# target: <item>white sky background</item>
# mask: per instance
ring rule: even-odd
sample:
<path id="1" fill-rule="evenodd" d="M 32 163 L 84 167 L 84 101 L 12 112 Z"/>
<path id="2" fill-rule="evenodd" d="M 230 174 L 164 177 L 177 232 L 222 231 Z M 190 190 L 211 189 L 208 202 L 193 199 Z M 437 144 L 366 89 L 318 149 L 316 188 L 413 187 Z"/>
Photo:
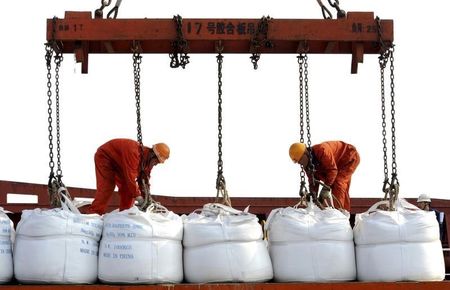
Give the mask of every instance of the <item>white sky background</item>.
<path id="1" fill-rule="evenodd" d="M 450 198 L 450 190 L 447 185 L 450 159 L 448 71 L 450 39 L 447 35 L 449 4 L 445 1 L 432 0 L 418 4 L 402 1 L 380 0 L 341 0 L 341 7 L 347 11 L 372 11 L 383 19 L 394 19 L 397 151 L 397 161 L 401 196 L 414 197 L 425 192 L 436 198 Z M 254 71 L 248 55 L 233 55 L 225 54 L 223 69 L 223 146 L 224 174 L 230 196 L 298 196 L 299 168 L 290 161 L 287 150 L 299 137 L 298 63 L 295 55 L 261 55 L 258 70 Z M 169 68 L 169 54 L 144 54 L 141 75 L 141 95 L 143 139 L 147 146 L 160 141 L 168 143 L 172 149 L 171 157 L 165 164 L 154 168 L 151 181 L 153 195 L 214 196 L 217 170 L 217 67 L 215 55 L 191 54 L 191 62 L 185 70 Z M 2 75 L 0 90 L 0 179 L 45 184 L 49 175 L 47 116 L 46 76 L 44 48 L 47 17 L 64 17 L 64 11 L 93 11 L 100 6 L 100 1 L 68 1 L 56 0 L 37 3 L 29 1 L 8 1 L 0 11 L 1 34 L 0 59 Z M 83 75 L 72 55 L 65 55 L 60 75 L 62 162 L 63 180 L 67 186 L 95 188 L 95 174 L 93 157 L 97 147 L 110 139 L 120 137 L 136 139 L 136 123 L 132 59 L 131 55 L 109 55 L 89 55 L 89 74 Z M 351 55 L 309 55 L 309 84 L 312 143 L 340 139 L 355 145 L 360 153 L 361 162 L 352 180 L 351 197 L 381 197 L 383 174 L 379 72 L 377 55 L 365 55 L 356 75 L 350 74 Z M 171 18 L 178 13 L 184 18 L 259 18 L 264 15 L 276 18 L 323 18 L 316 0 L 300 1 L 163 1 L 123 0 L 118 18 Z"/>

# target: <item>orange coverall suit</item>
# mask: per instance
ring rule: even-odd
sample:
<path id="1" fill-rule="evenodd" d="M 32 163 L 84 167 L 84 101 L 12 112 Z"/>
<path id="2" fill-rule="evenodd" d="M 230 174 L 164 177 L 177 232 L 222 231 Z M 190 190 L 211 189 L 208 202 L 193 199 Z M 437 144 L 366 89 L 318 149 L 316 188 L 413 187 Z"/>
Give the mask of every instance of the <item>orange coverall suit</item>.
<path id="1" fill-rule="evenodd" d="M 360 160 L 359 154 L 353 145 L 347 144 L 341 141 L 329 141 L 312 146 L 313 162 L 315 166 L 315 178 L 320 180 L 331 187 L 332 193 L 341 204 L 344 209 L 350 212 L 350 200 L 349 191 L 352 175 L 359 164 Z M 310 175 L 308 174 L 310 184 L 312 184 Z M 318 185 L 314 188 L 317 193 Z"/>
<path id="2" fill-rule="evenodd" d="M 128 139 L 113 139 L 98 148 L 94 158 L 95 163 L 97 190 L 95 198 L 89 210 L 92 213 L 104 214 L 106 210 L 109 201 L 114 191 L 116 184 L 120 198 L 120 210 L 124 210 L 129 208 L 133 205 L 135 198 L 141 195 L 137 181 L 139 173 L 140 159 L 140 144 L 136 141 Z M 152 167 L 149 166 L 144 169 L 145 176 L 149 178 Z M 144 160 L 149 155 L 150 148 L 144 146 Z"/>

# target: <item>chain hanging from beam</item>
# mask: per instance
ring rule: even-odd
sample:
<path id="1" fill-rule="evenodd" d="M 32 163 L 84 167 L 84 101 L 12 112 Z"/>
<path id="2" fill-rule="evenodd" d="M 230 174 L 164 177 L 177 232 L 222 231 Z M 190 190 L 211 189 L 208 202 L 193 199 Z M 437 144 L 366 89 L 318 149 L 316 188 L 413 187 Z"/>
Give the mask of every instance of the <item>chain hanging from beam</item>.
<path id="1" fill-rule="evenodd" d="M 111 5 L 112 0 L 101 0 L 101 6 L 97 9 L 94 11 L 95 18 L 103 18 L 103 10 L 107 7 Z M 117 0 L 115 5 L 107 14 L 107 18 L 110 19 L 116 19 L 118 14 L 118 11 L 120 7 L 122 0 Z"/>
<path id="2" fill-rule="evenodd" d="M 306 141 L 308 157 L 310 161 L 307 168 L 303 168 L 301 164 L 300 177 L 300 188 L 299 193 L 300 197 L 300 201 L 299 205 L 306 205 L 309 198 L 312 198 L 313 202 L 317 203 L 317 195 L 309 192 L 306 185 L 305 170 L 310 173 L 312 177 L 311 179 L 313 183 L 310 187 L 314 187 L 315 183 L 314 172 L 315 174 L 315 167 L 312 161 L 311 141 L 309 96 L 308 73 L 308 57 L 306 52 L 301 52 L 297 58 L 299 66 L 299 91 L 300 123 L 300 143 L 305 143 L 305 120 L 306 122 Z"/>
<path id="3" fill-rule="evenodd" d="M 175 15 L 173 19 L 176 25 L 176 35 L 177 33 L 176 39 L 172 43 L 173 52 L 169 55 L 171 60 L 170 65 L 171 68 L 175 68 L 182 67 L 184 70 L 186 65 L 190 62 L 189 59 L 190 58 L 187 54 L 188 50 L 188 46 L 187 41 L 184 37 L 182 30 L 182 17 L 179 15 Z"/>
<path id="4" fill-rule="evenodd" d="M 141 70 L 140 66 L 142 62 L 141 49 L 139 42 L 134 41 L 132 49 L 133 55 L 133 64 L 134 86 L 136 109 L 137 135 L 137 141 L 139 144 L 140 159 L 139 166 L 139 173 L 137 181 L 140 189 L 144 196 L 144 200 L 139 206 L 140 209 L 145 211 L 148 207 L 153 205 L 155 202 L 152 197 L 150 191 L 150 187 L 147 181 L 147 177 L 145 173 L 145 167 L 144 148 L 142 135 L 141 120 L 140 84 L 140 77 Z"/>
<path id="5" fill-rule="evenodd" d="M 216 184 L 217 193 L 215 202 L 220 202 L 226 205 L 231 207 L 231 201 L 229 197 L 228 192 L 226 188 L 226 183 L 225 178 L 223 175 L 222 145 L 222 72 L 223 56 L 222 54 L 223 50 L 223 46 L 220 40 L 216 45 L 216 50 L 218 54 L 216 57 L 218 66 L 218 156 L 217 167 L 218 165 Z"/>
<path id="6" fill-rule="evenodd" d="M 63 56 L 60 49 L 58 49 L 58 45 L 53 41 L 52 41 L 45 44 L 45 57 L 47 72 L 47 103 L 48 107 L 47 111 L 48 115 L 48 122 L 49 158 L 49 165 L 50 171 L 47 185 L 47 189 L 49 196 L 50 205 L 53 207 L 61 207 L 61 200 L 62 196 L 69 198 L 71 197 L 62 180 L 61 152 L 60 115 L 59 72 Z M 52 59 L 54 59 L 55 67 L 55 104 L 56 140 L 57 164 L 56 175 L 54 169 L 55 165 L 54 158 L 54 147 L 53 143 L 54 139 L 53 134 L 53 111 L 52 88 Z"/>
<path id="7" fill-rule="evenodd" d="M 395 210 L 395 204 L 398 198 L 400 185 L 398 180 L 396 156 L 395 115 L 395 94 L 394 87 L 395 89 L 394 80 L 394 45 L 387 47 L 381 36 L 381 27 L 379 18 L 377 17 L 377 22 L 380 50 L 379 62 L 380 68 L 380 85 L 381 105 L 382 127 L 382 133 L 384 173 L 384 178 L 382 190 L 384 193 L 384 200 L 389 200 L 389 210 Z M 384 72 L 388 62 L 390 65 L 390 84 L 391 128 L 391 178 L 389 179 L 387 139 L 386 122 L 386 109 L 385 86 L 385 76 Z"/>
<path id="8" fill-rule="evenodd" d="M 268 33 L 269 22 L 273 19 L 269 16 L 263 16 L 259 22 L 258 26 L 253 35 L 250 44 L 250 51 L 252 55 L 250 58 L 252 63 L 255 70 L 258 68 L 258 63 L 261 54 L 260 49 L 261 47 L 268 48 L 273 48 L 273 43 L 269 40 L 267 35 Z"/>
<path id="9" fill-rule="evenodd" d="M 170 54 L 170 62 L 172 67 L 177 67 L 188 64 L 187 53 L 215 53 L 215 43 L 220 40 L 226 45 L 226 53 L 250 53 L 253 67 L 257 67 L 261 54 L 298 53 L 297 46 L 300 41 L 308 41 L 310 48 L 308 54 L 352 54 L 352 73 L 356 73 L 358 64 L 366 54 L 379 54 L 379 50 L 372 44 L 377 43 L 377 33 L 363 27 L 376 27 L 373 12 L 348 12 L 345 19 L 337 21 L 330 21 L 326 19 L 270 19 L 267 24 L 257 19 L 186 19 L 176 16 L 169 19 L 104 19 L 92 18 L 92 13 L 88 11 L 66 11 L 65 18 L 57 20 L 56 25 L 58 29 L 56 35 L 52 33 L 53 24 L 51 19 L 47 19 L 47 30 L 46 37 L 47 41 L 53 39 L 60 43 L 63 53 L 74 53 L 77 62 L 82 63 L 82 73 L 88 73 L 89 55 L 100 53 L 115 54 L 130 53 L 130 47 L 126 44 L 139 39 L 143 50 L 141 53 L 165 53 Z M 381 20 L 383 40 L 390 44 L 393 40 L 393 20 Z"/>
<path id="10" fill-rule="evenodd" d="M 346 16 L 346 12 L 340 8 L 338 0 L 335 0 L 334 2 L 330 0 L 328 0 L 329 5 L 335 9 L 337 13 L 337 19 L 345 18 Z M 324 19 L 333 19 L 332 13 L 330 11 L 323 3 L 322 0 L 317 0 L 318 3 L 321 9 L 322 13 Z"/>
<path id="11" fill-rule="evenodd" d="M 142 134 L 141 123 L 141 118 L 140 95 L 140 74 L 141 70 L 140 65 L 142 62 L 142 57 L 140 54 L 139 44 L 135 42 L 132 50 L 133 52 L 133 67 L 134 83 L 134 87 L 136 107 L 137 136 L 137 140 L 141 148 L 141 158 L 142 160 L 143 148 Z"/>

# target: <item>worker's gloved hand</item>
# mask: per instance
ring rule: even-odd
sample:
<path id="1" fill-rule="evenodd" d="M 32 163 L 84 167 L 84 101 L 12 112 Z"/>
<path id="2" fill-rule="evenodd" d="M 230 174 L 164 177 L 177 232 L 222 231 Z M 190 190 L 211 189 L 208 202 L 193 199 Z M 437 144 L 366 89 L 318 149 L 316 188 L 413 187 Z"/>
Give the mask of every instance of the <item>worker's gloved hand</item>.
<path id="1" fill-rule="evenodd" d="M 145 201 L 145 199 L 141 196 L 137 196 L 139 197 L 135 197 L 137 198 L 135 199 L 137 207 L 142 207 Z"/>
<path id="2" fill-rule="evenodd" d="M 331 189 L 329 187 L 324 186 L 321 190 L 319 196 L 319 201 L 322 202 L 326 199 L 330 199 L 332 198 L 331 193 Z"/>

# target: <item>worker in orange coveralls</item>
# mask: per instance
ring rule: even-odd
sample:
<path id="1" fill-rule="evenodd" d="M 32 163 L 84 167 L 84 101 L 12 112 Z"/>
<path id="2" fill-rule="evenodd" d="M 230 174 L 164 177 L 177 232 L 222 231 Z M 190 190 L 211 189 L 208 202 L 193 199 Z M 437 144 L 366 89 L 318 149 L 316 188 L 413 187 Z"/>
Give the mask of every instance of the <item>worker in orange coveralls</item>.
<path id="1" fill-rule="evenodd" d="M 339 202 L 338 206 L 350 211 L 350 201 L 349 190 L 352 176 L 360 162 L 360 158 L 358 153 L 354 146 L 340 141 L 327 141 L 313 146 L 309 148 L 303 143 L 295 143 L 290 146 L 289 153 L 290 157 L 294 162 L 302 165 L 308 175 L 310 187 L 312 184 L 312 173 L 308 172 L 311 165 L 314 165 L 315 172 L 314 175 L 315 179 L 323 182 L 327 186 L 323 186 L 319 196 L 319 201 L 332 200 L 331 192 Z M 311 192 L 317 192 L 319 184 L 315 184 L 315 188 L 311 188 Z M 311 150 L 312 161 L 310 160 L 307 150 Z"/>
<path id="2" fill-rule="evenodd" d="M 117 184 L 120 197 L 120 210 L 128 209 L 134 205 L 135 199 L 141 202 L 144 200 L 141 196 L 145 193 L 140 189 L 142 182 L 149 186 L 149 180 L 152 167 L 163 162 L 170 157 L 170 149 L 165 143 L 157 143 L 151 148 L 143 146 L 143 157 L 141 161 L 141 149 L 140 144 L 136 141 L 128 139 L 113 139 L 102 145 L 98 148 L 94 158 L 96 173 L 97 191 L 93 202 L 88 211 L 91 213 L 105 214 L 107 206 Z M 142 166 L 144 170 L 144 174 L 140 174 Z"/>

